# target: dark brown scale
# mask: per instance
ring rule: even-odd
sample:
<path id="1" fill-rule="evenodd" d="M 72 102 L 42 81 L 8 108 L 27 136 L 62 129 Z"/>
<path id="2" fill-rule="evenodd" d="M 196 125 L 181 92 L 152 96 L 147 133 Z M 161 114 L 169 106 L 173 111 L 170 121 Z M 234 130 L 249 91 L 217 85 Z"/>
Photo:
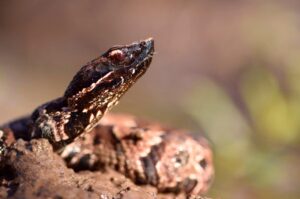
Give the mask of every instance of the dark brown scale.
<path id="1" fill-rule="evenodd" d="M 156 186 L 158 183 L 159 177 L 156 171 L 155 165 L 156 165 L 159 160 L 159 158 L 158 151 L 159 151 L 161 146 L 157 145 L 153 145 L 155 146 L 151 147 L 151 150 L 148 156 L 144 157 L 141 157 L 140 160 L 143 166 L 146 178 L 146 182 L 152 185 Z"/>

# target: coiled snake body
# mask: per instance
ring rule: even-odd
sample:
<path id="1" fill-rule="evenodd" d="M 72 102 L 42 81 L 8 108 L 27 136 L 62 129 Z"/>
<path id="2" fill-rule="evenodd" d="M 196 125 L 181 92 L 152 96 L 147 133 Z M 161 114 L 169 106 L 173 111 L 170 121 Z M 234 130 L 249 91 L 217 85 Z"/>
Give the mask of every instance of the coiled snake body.
<path id="1" fill-rule="evenodd" d="M 46 138 L 53 146 L 54 150 L 61 154 L 69 166 L 76 170 L 89 169 L 96 169 L 107 166 L 114 168 L 139 184 L 150 184 L 157 187 L 160 192 L 172 192 L 201 193 L 207 190 L 213 175 L 212 155 L 207 143 L 204 138 L 197 140 L 180 131 L 166 129 L 150 123 L 142 124 L 135 119 L 129 117 L 122 117 L 115 121 L 109 117 L 99 124 L 100 118 L 118 102 L 121 96 L 145 73 L 151 62 L 154 51 L 154 42 L 151 38 L 127 45 L 112 47 L 102 55 L 83 66 L 75 76 L 67 88 L 63 96 L 42 105 L 35 109 L 31 116 L 22 118 L 3 125 L 0 129 L 0 165 L 4 158 L 7 148 L 17 139 L 32 140 L 30 139 Z"/>

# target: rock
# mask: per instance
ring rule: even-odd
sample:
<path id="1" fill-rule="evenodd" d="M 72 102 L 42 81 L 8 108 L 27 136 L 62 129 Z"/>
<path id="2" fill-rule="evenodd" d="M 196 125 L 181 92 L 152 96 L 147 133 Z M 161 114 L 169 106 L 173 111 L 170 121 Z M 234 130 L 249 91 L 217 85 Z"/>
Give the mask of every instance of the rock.
<path id="1" fill-rule="evenodd" d="M 64 161 L 60 156 L 53 152 L 52 147 L 47 140 L 41 139 L 28 142 L 19 140 L 11 146 L 8 150 L 7 156 L 4 162 L 4 166 L 0 172 L 0 198 L 27 199 L 38 198 L 69 199 L 67 198 L 108 199 L 132 199 L 137 198 L 152 199 L 158 197 L 154 188 L 150 187 L 139 187 L 135 185 L 119 173 L 109 170 L 102 172 L 99 171 L 95 172 L 87 171 L 76 173 L 72 170 L 66 167 Z"/>

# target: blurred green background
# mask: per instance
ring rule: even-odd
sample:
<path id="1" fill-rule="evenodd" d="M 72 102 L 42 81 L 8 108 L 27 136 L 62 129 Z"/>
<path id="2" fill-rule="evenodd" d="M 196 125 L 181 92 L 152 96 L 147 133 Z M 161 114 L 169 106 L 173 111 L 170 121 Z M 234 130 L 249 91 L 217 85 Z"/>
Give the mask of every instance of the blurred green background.
<path id="1" fill-rule="evenodd" d="M 213 144 L 216 168 L 216 177 L 208 196 L 215 198 L 300 198 L 300 35 L 300 2 L 294 1 L 257 0 L 245 1 L 232 0 L 166 1 L 61 1 L 57 0 L 47 1 L 38 0 L 24 1 L 11 0 L 0 2 L 0 123 L 31 112 L 37 105 L 61 95 L 74 74 L 80 66 L 115 44 L 125 44 L 151 36 L 155 38 L 157 53 L 148 72 L 124 97 L 114 112 L 128 112 L 144 118 L 155 120 L 172 126 L 189 129 L 196 133 L 204 132 Z"/>

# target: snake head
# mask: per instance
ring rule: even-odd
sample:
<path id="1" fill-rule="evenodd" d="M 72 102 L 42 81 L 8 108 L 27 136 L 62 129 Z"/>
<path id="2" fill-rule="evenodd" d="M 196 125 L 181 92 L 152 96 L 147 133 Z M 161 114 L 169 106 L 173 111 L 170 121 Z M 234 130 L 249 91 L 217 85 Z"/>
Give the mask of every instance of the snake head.
<path id="1" fill-rule="evenodd" d="M 118 101 L 118 100 L 137 80 L 141 76 L 145 73 L 151 62 L 154 51 L 154 40 L 150 38 L 148 39 L 133 43 L 129 45 L 119 46 L 115 46 L 111 48 L 101 56 L 93 60 L 81 68 L 79 72 L 75 76 L 69 85 L 64 95 L 68 100 L 69 106 L 80 110 L 91 110 L 96 107 L 105 109 L 104 107 L 109 108 Z"/>

